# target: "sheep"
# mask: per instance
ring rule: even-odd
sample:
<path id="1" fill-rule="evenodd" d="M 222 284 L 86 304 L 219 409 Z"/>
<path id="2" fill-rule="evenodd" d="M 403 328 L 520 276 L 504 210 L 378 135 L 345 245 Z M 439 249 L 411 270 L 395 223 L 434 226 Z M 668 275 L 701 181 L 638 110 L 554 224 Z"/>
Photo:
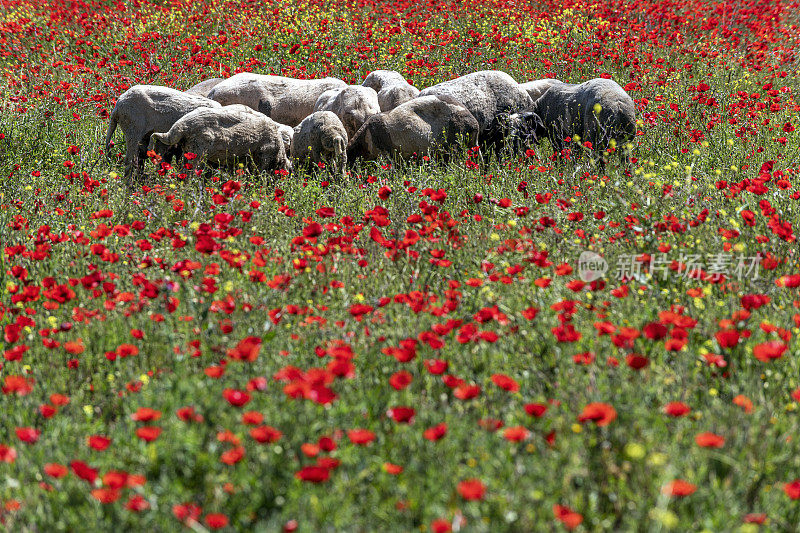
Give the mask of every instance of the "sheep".
<path id="1" fill-rule="evenodd" d="M 448 154 L 458 143 L 465 143 L 469 148 L 476 144 L 479 131 L 479 124 L 469 111 L 458 102 L 446 96 L 435 96 L 431 95 L 418 97 L 397 107 L 391 111 L 372 116 L 367 120 L 348 145 L 347 155 L 351 164 L 358 158 L 375 161 L 381 157 L 409 159 L 415 155 L 420 156 L 430 154 L 435 157 L 442 156 L 444 160 L 448 159 Z"/>
<path id="2" fill-rule="evenodd" d="M 411 85 L 395 85 L 381 90 L 378 94 L 378 103 L 382 112 L 390 111 L 398 106 L 415 98 L 419 95 L 420 91 Z"/>
<path id="3" fill-rule="evenodd" d="M 218 167 L 232 168 L 236 162 L 251 162 L 258 172 L 281 170 L 291 171 L 291 166 L 286 153 L 283 139 L 278 130 L 278 124 L 267 116 L 242 105 L 231 105 L 218 108 L 199 108 L 179 119 L 167 133 L 154 133 L 152 137 L 154 141 L 169 146 L 178 146 L 183 153 L 194 153 L 198 158 Z"/>
<path id="4" fill-rule="evenodd" d="M 376 70 L 371 72 L 367 75 L 362 83 L 363 86 L 371 88 L 377 92 L 379 92 L 383 89 L 389 87 L 408 83 L 402 74 L 396 71 L 388 70 Z"/>
<path id="5" fill-rule="evenodd" d="M 600 164 L 604 165 L 606 161 L 606 149 L 610 146 L 616 146 L 633 139 L 636 133 L 635 105 L 632 99 L 617 83 L 610 79 L 596 78 L 580 84 L 564 84 L 551 86 L 535 103 L 531 110 L 542 119 L 549 139 L 555 153 L 562 153 L 565 138 L 573 138 L 576 142 L 578 156 L 580 156 L 582 143 L 590 142 L 592 150 L 598 154 L 602 154 Z M 623 163 L 627 162 L 628 156 L 621 149 L 620 153 Z"/>
<path id="6" fill-rule="evenodd" d="M 136 85 L 124 92 L 118 99 L 111 113 L 105 141 L 106 156 L 111 160 L 111 140 L 118 125 L 123 132 L 126 146 L 125 163 L 125 176 L 129 179 L 143 171 L 144 163 L 151 134 L 168 131 L 181 117 L 198 108 L 219 108 L 220 104 L 203 97 L 164 87 L 148 85 Z M 164 154 L 171 159 L 171 154 Z"/>
<path id="7" fill-rule="evenodd" d="M 484 134 L 484 141 L 488 151 L 499 155 L 503 149 L 508 149 L 513 155 L 518 155 L 529 147 L 537 144 L 547 133 L 542 120 L 536 113 L 529 111 L 524 111 L 519 113 L 505 114 L 500 114 L 490 127 Z"/>
<path id="8" fill-rule="evenodd" d="M 347 158 L 346 150 L 348 142 L 348 136 L 345 128 L 338 116 L 330 111 L 316 111 L 302 121 L 299 125 L 294 128 L 294 136 L 291 147 L 291 155 L 296 168 L 305 167 L 310 163 L 317 164 L 324 161 L 336 171 L 344 175 Z"/>
<path id="9" fill-rule="evenodd" d="M 188 94 L 194 94 L 205 97 L 208 97 L 209 92 L 217 85 L 223 81 L 225 81 L 221 78 L 211 78 L 200 82 L 194 85 L 190 88 L 185 91 Z"/>
<path id="10" fill-rule="evenodd" d="M 373 89 L 359 85 L 353 85 L 340 89 L 333 89 L 325 92 L 316 101 L 313 111 L 330 111 L 337 115 L 346 129 L 349 138 L 355 134 L 368 117 L 381 112 L 378 102 L 378 95 Z"/>
<path id="11" fill-rule="evenodd" d="M 526 91 L 534 102 L 546 92 L 551 87 L 555 85 L 560 85 L 565 83 L 559 80 L 550 78 L 543 78 L 545 79 L 533 80 L 520 84 L 520 87 Z"/>
<path id="12" fill-rule="evenodd" d="M 238 104 L 246 105 L 268 116 L 277 122 L 294 127 L 314 111 L 314 105 L 321 94 L 330 89 L 344 88 L 348 85 L 340 79 L 330 78 L 302 80 L 284 77 L 249 73 L 241 73 L 230 77 L 213 88 L 208 97 L 223 105 Z"/>
<path id="13" fill-rule="evenodd" d="M 377 91 L 379 104 L 381 112 L 387 112 L 419 95 L 420 90 L 408 83 L 406 79 L 399 72 L 387 70 L 376 70 L 367 75 L 362 85 Z"/>
<path id="14" fill-rule="evenodd" d="M 478 144 L 484 149 L 487 144 L 485 138 L 490 129 L 495 127 L 500 115 L 504 113 L 516 113 L 531 108 L 533 103 L 527 92 L 509 75 L 500 71 L 489 70 L 476 72 L 426 88 L 419 93 L 419 97 L 432 95 L 447 96 L 451 97 L 461 104 L 472 114 L 479 124 L 479 131 Z"/>

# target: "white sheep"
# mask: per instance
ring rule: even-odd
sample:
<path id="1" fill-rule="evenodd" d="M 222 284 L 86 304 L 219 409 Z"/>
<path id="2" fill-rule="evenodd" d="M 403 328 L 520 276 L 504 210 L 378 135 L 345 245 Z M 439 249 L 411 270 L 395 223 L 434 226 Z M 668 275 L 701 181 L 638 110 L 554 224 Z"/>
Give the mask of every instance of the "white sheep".
<path id="1" fill-rule="evenodd" d="M 344 174 L 347 161 L 346 149 L 348 142 L 348 136 L 344 126 L 336 114 L 329 111 L 316 111 L 302 121 L 294 130 L 294 136 L 291 147 L 291 155 L 296 169 L 306 167 L 311 163 L 315 165 L 323 161 L 338 173 Z"/>
<path id="2" fill-rule="evenodd" d="M 446 160 L 454 148 L 465 145 L 470 148 L 476 144 L 479 130 L 479 124 L 469 111 L 458 102 L 446 96 L 431 96 L 418 97 L 397 107 L 391 111 L 372 116 L 364 124 L 349 143 L 347 154 L 352 164 L 358 157 L 367 160 L 376 160 L 380 157 L 409 159 L 415 156 L 419 157 L 430 154 L 435 157 L 441 156 Z"/>
<path id="3" fill-rule="evenodd" d="M 586 142 L 592 143 L 592 149 L 595 154 L 601 154 L 601 164 L 605 163 L 606 158 L 605 151 L 613 141 L 620 149 L 621 158 L 626 162 L 627 156 L 622 149 L 622 143 L 633 139 L 636 133 L 635 103 L 620 85 L 610 79 L 596 78 L 580 84 L 558 84 L 549 88 L 533 105 L 531 111 L 540 117 L 555 152 L 560 153 L 564 147 L 564 138 L 572 138 L 576 141 L 573 145 L 579 156 L 582 151 L 581 145 Z"/>
<path id="4" fill-rule="evenodd" d="M 533 103 L 527 92 L 509 75 L 503 72 L 494 70 L 488 70 L 468 74 L 452 80 L 446 81 L 425 89 L 420 92 L 419 96 L 448 96 L 460 103 L 471 113 L 478 122 L 480 130 L 478 142 L 483 148 L 485 144 L 483 133 L 495 128 L 500 115 L 520 112 L 530 108 Z"/>
<path id="5" fill-rule="evenodd" d="M 367 75 L 361 85 L 371 88 L 377 92 L 379 105 L 382 112 L 387 112 L 419 95 L 420 90 L 408 83 L 402 74 L 398 72 L 389 70 L 376 70 Z"/>
<path id="6" fill-rule="evenodd" d="M 105 141 L 106 156 L 111 160 L 111 142 L 115 129 L 119 126 L 124 135 L 126 148 L 125 161 L 125 174 L 128 179 L 142 172 L 151 134 L 168 131 L 181 117 L 198 108 L 220 108 L 220 104 L 206 98 L 165 87 L 146 85 L 136 85 L 124 92 L 118 99 L 111 113 Z M 161 154 L 170 157 L 172 154 Z"/>
<path id="7" fill-rule="evenodd" d="M 369 117 L 381 112 L 377 93 L 373 89 L 359 85 L 352 85 L 341 89 L 332 89 L 322 94 L 315 103 L 314 111 L 330 111 L 338 116 L 347 131 L 348 137 L 352 137 Z"/>
<path id="8" fill-rule="evenodd" d="M 236 163 L 251 163 L 257 171 L 291 170 L 291 165 L 288 159 L 283 138 L 279 132 L 277 123 L 265 115 L 242 105 L 231 105 L 218 108 L 201 108 L 189 113 L 177 121 L 167 133 L 153 133 L 153 141 L 172 147 L 179 147 L 182 153 L 194 153 L 199 160 L 224 168 L 233 168 Z"/>
<path id="9" fill-rule="evenodd" d="M 302 80 L 278 76 L 241 73 L 232 76 L 214 87 L 209 94 L 209 98 L 223 105 L 243 104 L 268 116 L 277 122 L 294 127 L 314 111 L 314 105 L 321 94 L 330 89 L 344 88 L 348 85 L 340 79 L 330 78 Z"/>

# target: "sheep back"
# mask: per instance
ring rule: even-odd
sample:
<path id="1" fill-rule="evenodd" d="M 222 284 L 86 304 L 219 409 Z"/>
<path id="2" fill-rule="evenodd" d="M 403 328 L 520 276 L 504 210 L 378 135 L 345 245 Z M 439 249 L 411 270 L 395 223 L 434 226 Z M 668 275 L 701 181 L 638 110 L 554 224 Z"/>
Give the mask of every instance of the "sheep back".
<path id="1" fill-rule="evenodd" d="M 224 105 L 242 104 L 263 113 L 279 123 L 295 126 L 314 111 L 315 101 L 327 90 L 347 87 L 346 82 L 333 78 L 303 80 L 279 76 L 263 75 L 248 73 L 241 73 L 232 76 L 212 89 L 209 94 L 210 98 Z"/>

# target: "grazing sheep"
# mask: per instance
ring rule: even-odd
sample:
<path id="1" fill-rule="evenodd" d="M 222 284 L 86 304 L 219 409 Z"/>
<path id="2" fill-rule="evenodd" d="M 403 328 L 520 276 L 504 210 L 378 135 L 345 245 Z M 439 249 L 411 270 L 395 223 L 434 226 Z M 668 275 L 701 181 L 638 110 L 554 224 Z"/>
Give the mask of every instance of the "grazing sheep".
<path id="1" fill-rule="evenodd" d="M 371 88 L 377 92 L 378 92 L 385 88 L 397 85 L 408 84 L 408 83 L 402 74 L 396 71 L 388 70 L 375 70 L 368 74 L 362 83 L 363 86 Z"/>
<path id="2" fill-rule="evenodd" d="M 344 126 L 336 114 L 329 111 L 316 111 L 302 121 L 294 130 L 294 136 L 291 147 L 291 155 L 296 168 L 308 166 L 309 163 L 317 164 L 324 161 L 336 171 L 344 175 L 347 158 L 346 150 L 348 141 L 348 136 Z"/>
<path id="3" fill-rule="evenodd" d="M 371 88 L 377 92 L 379 105 L 382 112 L 387 112 L 419 95 L 420 91 L 408 82 L 399 72 L 387 70 L 376 70 L 367 75 L 362 85 Z"/>
<path id="4" fill-rule="evenodd" d="M 118 99 L 111 113 L 105 143 L 106 156 L 111 160 L 111 140 L 118 125 L 123 132 L 126 146 L 125 165 L 125 177 L 130 178 L 142 172 L 151 134 L 168 131 L 181 117 L 198 108 L 219 108 L 220 104 L 206 98 L 165 87 L 146 85 L 136 85 L 124 92 Z M 169 158 L 172 154 L 166 154 Z"/>
<path id="5" fill-rule="evenodd" d="M 198 159 L 219 167 L 233 168 L 236 162 L 251 162 L 257 171 L 292 170 L 286 153 L 283 139 L 278 130 L 278 124 L 270 118 L 243 105 L 231 105 L 218 108 L 201 108 L 191 112 L 180 119 L 165 133 L 153 133 L 153 140 L 168 146 L 178 146 L 183 153 L 195 153 Z"/>
<path id="6" fill-rule="evenodd" d="M 542 120 L 537 114 L 529 111 L 524 111 L 519 113 L 507 114 L 500 114 L 490 127 L 484 134 L 484 140 L 487 151 L 498 154 L 504 149 L 508 150 L 514 155 L 518 155 L 529 147 L 538 143 L 547 133 Z"/>
<path id="7" fill-rule="evenodd" d="M 421 96 L 399 106 L 391 111 L 372 116 L 368 119 L 350 142 L 347 152 L 348 158 L 352 163 L 357 158 L 368 160 L 378 160 L 381 156 L 389 158 L 399 157 L 404 159 L 430 154 L 435 157 L 441 155 L 446 160 L 453 149 L 463 143 L 468 147 L 475 146 L 479 130 L 479 124 L 469 111 L 458 102 L 445 96 Z"/>
<path id="8" fill-rule="evenodd" d="M 378 94 L 378 102 L 382 112 L 390 111 L 400 105 L 417 97 L 420 93 L 419 89 L 407 84 L 408 85 L 397 85 L 382 89 Z"/>
<path id="9" fill-rule="evenodd" d="M 426 88 L 420 92 L 418 96 L 448 96 L 460 103 L 472 114 L 479 124 L 480 131 L 478 141 L 479 145 L 485 147 L 485 133 L 494 127 L 499 115 L 506 113 L 514 113 L 529 109 L 533 103 L 527 92 L 509 75 L 503 72 L 491 70 L 476 72 Z"/>
<path id="10" fill-rule="evenodd" d="M 208 97 L 224 105 L 243 104 L 268 116 L 277 122 L 294 127 L 314 111 L 314 106 L 318 98 L 327 90 L 347 87 L 346 83 L 339 79 L 331 78 L 302 80 L 284 77 L 249 73 L 241 73 L 230 77 L 213 88 Z"/>
<path id="11" fill-rule="evenodd" d="M 209 92 L 217 85 L 223 81 L 225 81 L 221 78 L 211 78 L 200 82 L 185 91 L 186 93 L 190 94 L 194 94 L 205 97 L 208 97 Z"/>
<path id="12" fill-rule="evenodd" d="M 335 89 L 327 91 L 320 96 L 314 105 L 314 111 L 330 111 L 337 115 L 346 129 L 349 138 L 353 136 L 369 117 L 381 111 L 378 102 L 378 95 L 373 89 L 359 85 L 352 85 L 341 89 Z"/>
<path id="13" fill-rule="evenodd" d="M 613 80 L 597 78 L 578 84 L 567 84 L 555 85 L 547 90 L 535 103 L 531 110 L 543 120 L 548 136 L 555 152 L 560 153 L 564 147 L 564 139 L 576 136 L 580 137 L 572 146 L 579 147 L 586 142 L 591 142 L 593 151 L 601 155 L 601 164 L 605 163 L 606 155 L 605 150 L 611 145 L 619 145 L 634 138 L 636 131 L 635 107 L 632 98 Z M 621 159 L 626 163 L 627 155 L 620 149 Z M 582 150 L 578 147 L 578 156 Z"/>
<path id="14" fill-rule="evenodd" d="M 523 83 L 519 86 L 526 91 L 534 102 L 546 92 L 550 87 L 563 84 L 560 80 L 549 78 L 534 80 Z"/>

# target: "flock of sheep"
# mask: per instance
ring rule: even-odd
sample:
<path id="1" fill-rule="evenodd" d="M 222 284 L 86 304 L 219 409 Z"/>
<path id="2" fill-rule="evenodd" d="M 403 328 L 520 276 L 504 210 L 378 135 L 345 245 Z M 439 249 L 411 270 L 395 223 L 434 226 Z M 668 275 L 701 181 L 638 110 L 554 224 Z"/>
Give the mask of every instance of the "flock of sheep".
<path id="1" fill-rule="evenodd" d="M 143 85 L 133 86 L 119 97 L 111 114 L 106 140 L 106 154 L 111 157 L 111 141 L 118 126 L 126 137 L 125 172 L 127 178 L 141 174 L 149 148 L 166 160 L 192 152 L 200 161 L 223 168 L 246 161 L 258 171 L 272 171 L 322 163 L 340 173 L 357 159 L 401 158 L 428 155 L 446 160 L 455 148 L 480 146 L 483 153 L 516 153 L 547 137 L 556 153 L 561 152 L 567 138 L 581 141 L 574 146 L 591 146 L 595 154 L 605 155 L 606 148 L 632 139 L 637 129 L 633 99 L 613 80 L 598 78 L 579 84 L 569 84 L 550 78 L 519 84 L 506 73 L 492 70 L 475 72 L 421 90 L 411 86 L 398 71 L 379 70 L 370 73 L 361 85 L 349 85 L 336 78 L 304 80 L 243 72 L 226 79 L 207 79 L 184 92 L 166 87 Z"/>

